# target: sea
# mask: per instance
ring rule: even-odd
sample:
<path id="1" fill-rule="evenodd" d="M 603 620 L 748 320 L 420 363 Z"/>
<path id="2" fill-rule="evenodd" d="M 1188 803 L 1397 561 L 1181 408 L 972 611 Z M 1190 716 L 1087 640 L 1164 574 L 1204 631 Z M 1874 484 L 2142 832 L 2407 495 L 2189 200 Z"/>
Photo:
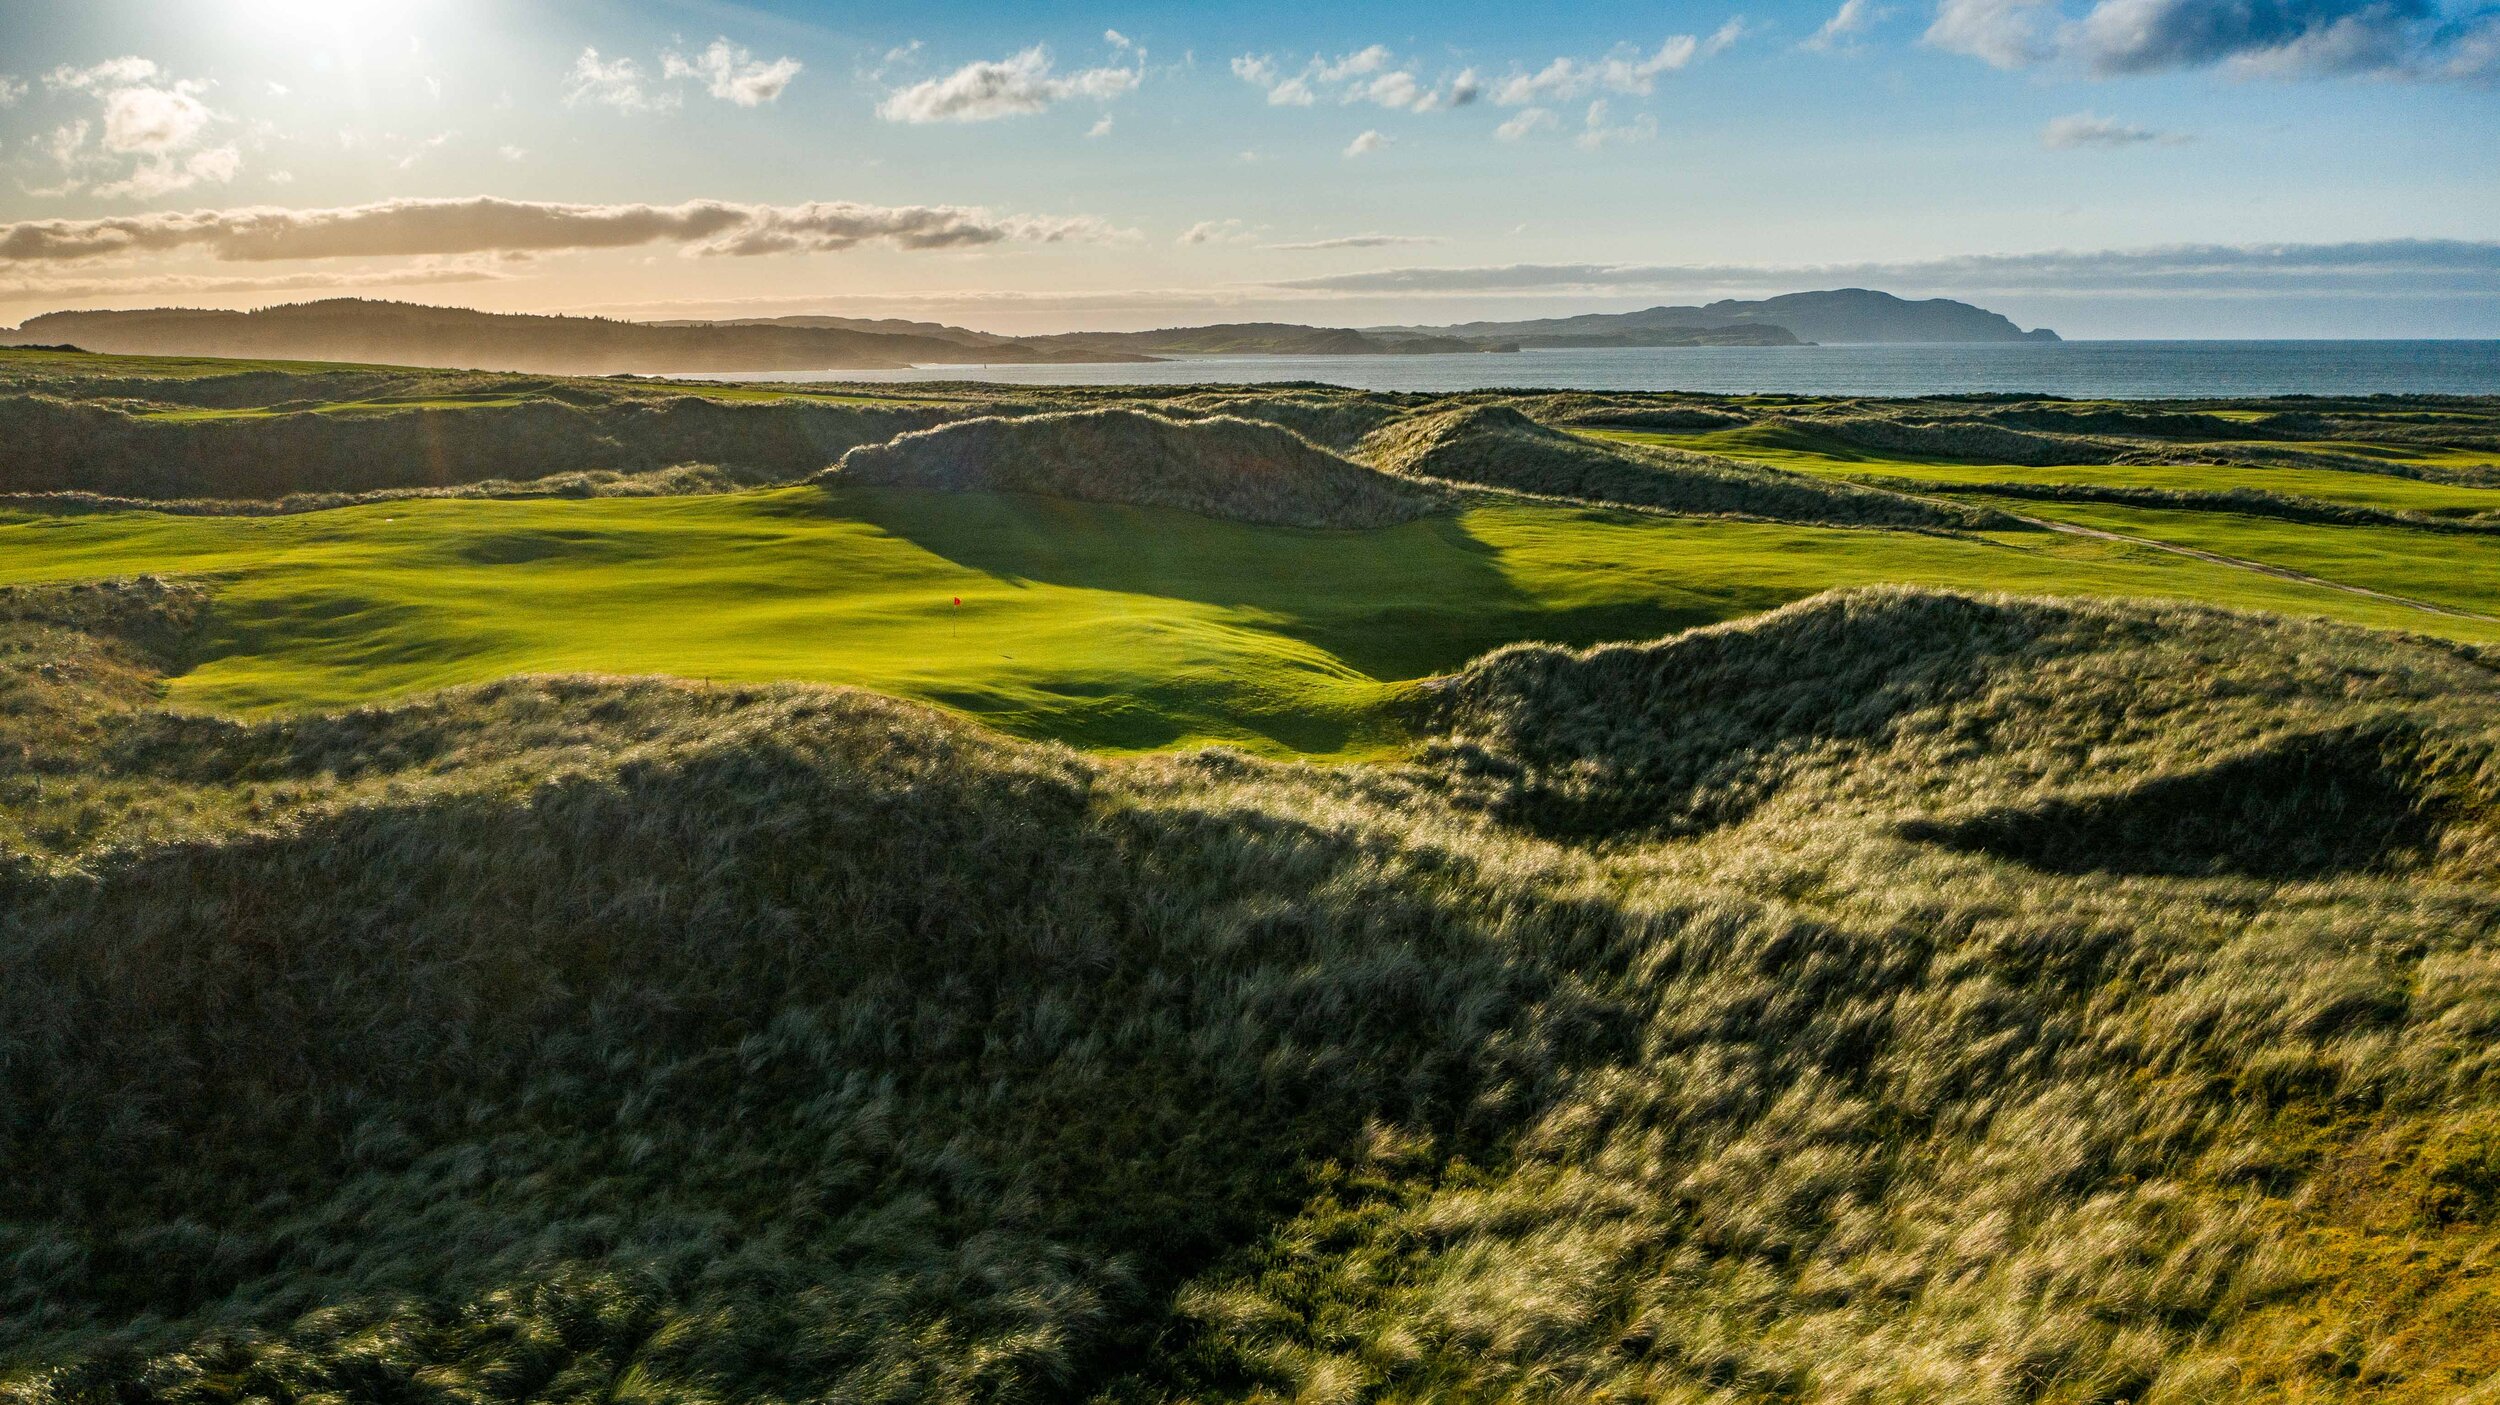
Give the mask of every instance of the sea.
<path id="1" fill-rule="evenodd" d="M 1143 385 L 1313 382 L 1364 390 L 1441 392 L 1500 388 L 1888 396 L 2006 393 L 2085 399 L 2155 399 L 2293 395 L 2500 394 L 2500 341 L 2409 340 L 2168 340 L 1930 345 L 1559 349 L 1454 355 L 1192 357 L 1155 362 L 1066 365 L 944 365 L 902 370 L 750 373 L 709 379 L 803 382 L 979 381 L 1023 385 Z"/>

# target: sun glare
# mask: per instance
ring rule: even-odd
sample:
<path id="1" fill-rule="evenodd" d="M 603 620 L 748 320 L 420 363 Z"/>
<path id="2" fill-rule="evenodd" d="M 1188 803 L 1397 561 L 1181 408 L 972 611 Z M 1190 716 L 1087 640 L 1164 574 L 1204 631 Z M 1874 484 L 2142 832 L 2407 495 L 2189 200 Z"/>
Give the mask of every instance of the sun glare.
<path id="1" fill-rule="evenodd" d="M 443 7 L 440 3 L 417 0 L 227 0 L 238 22 L 256 37 L 282 42 L 291 39 L 301 43 L 348 44 L 366 40 L 403 28 L 411 20 Z"/>

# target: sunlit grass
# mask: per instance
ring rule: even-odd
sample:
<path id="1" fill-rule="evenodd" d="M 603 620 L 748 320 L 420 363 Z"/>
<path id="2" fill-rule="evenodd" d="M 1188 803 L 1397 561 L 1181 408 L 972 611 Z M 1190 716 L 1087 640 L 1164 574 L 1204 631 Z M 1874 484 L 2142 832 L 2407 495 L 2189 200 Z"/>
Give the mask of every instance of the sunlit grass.
<path id="1" fill-rule="evenodd" d="M 241 714 L 346 706 L 525 671 L 657 674 L 721 681 L 807 680 L 849 684 L 956 707 L 1016 733 L 1120 751 L 1224 741 L 1268 751 L 1351 757 L 1396 745 L 1396 688 L 1510 641 L 1636 639 L 1757 612 L 1836 586 L 1897 582 L 2044 593 L 2184 598 L 2495 639 L 2500 629 L 2161 553 L 2037 532 L 1963 537 L 1675 518 L 1537 506 L 1496 507 L 1364 533 L 1253 527 L 1173 511 L 1006 496 L 801 488 L 700 497 L 572 500 L 419 500 L 279 517 L 205 517 L 134 513 L 0 515 L 0 582 L 60 581 L 147 573 L 214 577 L 217 609 L 199 663 L 172 683 L 177 703 Z"/>

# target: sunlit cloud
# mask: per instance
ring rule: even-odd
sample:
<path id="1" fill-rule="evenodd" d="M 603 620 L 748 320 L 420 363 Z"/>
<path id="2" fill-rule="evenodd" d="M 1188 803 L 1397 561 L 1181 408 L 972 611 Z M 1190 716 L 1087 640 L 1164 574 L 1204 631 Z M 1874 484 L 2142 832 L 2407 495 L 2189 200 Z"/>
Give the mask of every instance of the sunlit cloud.
<path id="1" fill-rule="evenodd" d="M 1271 54 L 1240 55 L 1229 62 L 1234 76 L 1265 93 L 1270 106 L 1305 107 L 1318 103 L 1324 93 L 1343 105 L 1366 103 L 1388 109 L 1422 113 L 1467 106 L 1483 95 L 1483 82 L 1472 67 L 1437 82 L 1426 83 L 1413 64 L 1400 62 L 1386 46 L 1375 44 L 1334 57 L 1314 56 L 1297 70 L 1286 71 Z"/>
<path id="2" fill-rule="evenodd" d="M 1548 109 L 1540 107 L 1527 107 L 1496 127 L 1495 136 L 1502 141 L 1520 141 L 1539 131 L 1553 129 L 1559 125 L 1554 113 Z"/>
<path id="3" fill-rule="evenodd" d="M 1105 242 L 1132 236 L 1096 218 L 1006 214 L 959 206 L 880 206 L 838 201 L 776 206 L 700 200 L 676 204 L 561 204 L 480 197 L 442 200 L 398 200 L 351 207 L 299 210 L 266 207 L 157 213 L 84 220 L 32 220 L 0 225 L 0 265 L 81 260 L 188 251 L 230 262 L 573 251 L 673 244 L 690 257 L 724 257 L 838 251 L 871 244 L 914 250 L 950 249 L 1001 243 Z"/>
<path id="4" fill-rule="evenodd" d="M 228 120 L 204 101 L 210 85 L 196 80 L 176 79 L 154 60 L 127 54 L 89 66 L 61 65 L 44 75 L 45 88 L 56 94 L 97 102 L 96 116 L 62 123 L 36 144 L 58 172 L 55 185 L 30 189 L 30 193 L 54 197 L 83 192 L 99 198 L 151 198 L 205 184 L 229 184 L 242 169 L 242 148 L 231 142 L 209 147 L 212 132 Z M 14 90 L 20 99 L 28 89 L 21 83 Z"/>
<path id="5" fill-rule="evenodd" d="M 1630 96 L 1651 95 L 1659 77 L 1682 71 L 1705 52 L 1704 40 L 1688 33 L 1669 37 L 1647 54 L 1626 44 L 1593 61 L 1560 56 L 1534 72 L 1516 72 L 1493 85 L 1493 101 L 1505 106 L 1523 106 L 1535 103 L 1572 100 L 1602 90 Z M 1709 52 L 1714 53 L 1735 41 L 1743 32 L 1741 21 L 1732 21 L 1711 38 Z"/>
<path id="6" fill-rule="evenodd" d="M 895 90 L 877 107 L 878 115 L 886 121 L 904 123 L 977 122 L 1037 114 L 1069 99 L 1113 100 L 1135 89 L 1143 79 L 1143 67 L 1099 67 L 1059 75 L 1046 46 L 1036 45 L 1002 60 L 970 63 L 952 73 Z"/>
<path id="7" fill-rule="evenodd" d="M 1800 45 L 1806 49 L 1824 52 L 1847 49 L 1874 24 L 1891 13 L 1875 5 L 1872 0 L 1844 0 L 1837 10 Z"/>
<path id="8" fill-rule="evenodd" d="M 716 38 L 704 51 L 691 57 L 672 52 L 663 56 L 663 76 L 670 79 L 699 79 L 705 83 L 707 92 L 715 98 L 749 109 L 777 100 L 804 68 L 798 60 L 786 56 L 767 62 L 756 59 L 747 49 L 732 44 L 725 38 Z"/>
<path id="9" fill-rule="evenodd" d="M 646 74 L 639 64 L 627 56 L 605 61 L 596 48 L 585 47 L 567 75 L 564 98 L 567 105 L 587 104 L 605 106 L 623 112 L 663 110 L 679 106 L 680 98 L 675 92 L 658 93 L 646 87 Z"/>

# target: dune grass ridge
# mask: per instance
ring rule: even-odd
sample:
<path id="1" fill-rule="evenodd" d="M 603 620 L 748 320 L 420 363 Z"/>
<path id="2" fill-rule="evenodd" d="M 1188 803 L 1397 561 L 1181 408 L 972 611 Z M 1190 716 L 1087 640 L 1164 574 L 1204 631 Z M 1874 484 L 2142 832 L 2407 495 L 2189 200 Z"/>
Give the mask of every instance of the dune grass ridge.
<path id="1" fill-rule="evenodd" d="M 1407 482 L 1330 453 L 1278 425 L 1227 416 L 1182 420 L 1117 408 L 966 421 L 852 450 L 822 481 L 859 486 L 1030 493 L 1083 500 L 1169 507 L 1232 520 L 1309 528 L 1376 528 L 1451 510 L 1453 500 L 1438 487 Z"/>
<path id="2" fill-rule="evenodd" d="M 57 826 L 13 834 L 0 921 L 0 1141 L 15 1187 L 0 1224 L 0 1396 L 31 1402 L 262 1397 L 1148 1399 L 1611 1397 L 1720 1400 L 2447 1399 L 2500 1364 L 2492 1288 L 2469 1270 L 2500 1245 L 2500 997 L 2490 823 L 2498 673 L 2477 651 L 2427 640 L 2207 609 L 1861 590 L 1644 645 L 1502 651 L 1422 692 L 1438 744 L 1399 768 L 1281 766 L 1222 751 L 1114 762 L 1003 739 L 929 709 L 828 689 L 538 677 L 336 715 L 240 722 L 163 712 L 151 691 L 192 627 L 171 585 L 15 591 L 1 609 L 0 783 Z M 2302 831 L 2419 811 L 2291 870 L 2147 862 L 2180 842 L 2182 811 Z"/>

